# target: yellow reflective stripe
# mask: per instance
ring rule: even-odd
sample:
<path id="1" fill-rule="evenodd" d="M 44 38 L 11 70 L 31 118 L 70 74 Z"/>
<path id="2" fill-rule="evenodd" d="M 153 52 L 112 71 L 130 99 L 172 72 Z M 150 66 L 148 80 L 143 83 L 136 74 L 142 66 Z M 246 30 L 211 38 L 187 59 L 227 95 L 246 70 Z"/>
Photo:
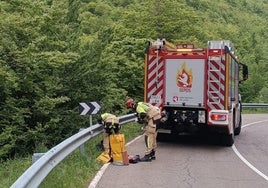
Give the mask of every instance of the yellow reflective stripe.
<path id="1" fill-rule="evenodd" d="M 149 136 L 146 135 L 145 137 L 145 141 L 146 143 L 145 142 L 147 149 L 149 147 L 150 141 Z"/>

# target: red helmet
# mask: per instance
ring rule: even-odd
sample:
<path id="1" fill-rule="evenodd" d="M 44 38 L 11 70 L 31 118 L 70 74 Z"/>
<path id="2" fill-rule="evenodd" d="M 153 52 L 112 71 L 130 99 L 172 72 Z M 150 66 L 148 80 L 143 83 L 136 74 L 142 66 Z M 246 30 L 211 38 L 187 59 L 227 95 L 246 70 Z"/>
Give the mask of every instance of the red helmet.
<path id="1" fill-rule="evenodd" d="M 128 98 L 125 103 L 127 109 L 129 109 L 133 107 L 134 101 L 132 98 Z"/>

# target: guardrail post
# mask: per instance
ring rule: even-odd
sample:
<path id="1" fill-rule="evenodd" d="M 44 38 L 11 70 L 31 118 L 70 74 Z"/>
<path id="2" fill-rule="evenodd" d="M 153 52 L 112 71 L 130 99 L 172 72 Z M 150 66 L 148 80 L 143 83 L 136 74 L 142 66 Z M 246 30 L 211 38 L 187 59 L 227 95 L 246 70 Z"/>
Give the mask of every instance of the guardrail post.
<path id="1" fill-rule="evenodd" d="M 82 144 L 81 144 L 79 148 L 80 148 L 80 151 L 81 155 L 85 156 L 85 147 L 84 143 Z M 80 127 L 79 132 L 85 129 L 86 128 L 81 128 Z"/>

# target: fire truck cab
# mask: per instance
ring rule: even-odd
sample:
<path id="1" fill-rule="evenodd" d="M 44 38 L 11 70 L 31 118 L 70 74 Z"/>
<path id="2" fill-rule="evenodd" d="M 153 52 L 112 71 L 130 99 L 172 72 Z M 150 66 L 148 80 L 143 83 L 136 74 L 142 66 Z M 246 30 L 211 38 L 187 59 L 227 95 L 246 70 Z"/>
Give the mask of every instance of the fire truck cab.
<path id="1" fill-rule="evenodd" d="M 234 136 L 240 134 L 241 128 L 241 113 L 242 109 L 241 98 L 239 91 L 239 84 L 248 78 L 248 70 L 246 65 L 238 61 L 235 54 L 235 49 L 230 41 L 226 40 L 218 41 L 208 41 L 207 48 L 195 48 L 193 44 L 181 44 L 175 45 L 163 39 L 159 39 L 149 42 L 145 57 L 145 78 L 144 101 L 148 102 L 160 108 L 163 114 L 161 126 L 158 130 L 158 141 L 171 136 L 176 136 L 182 133 L 191 133 L 206 130 L 218 133 L 222 138 L 223 144 L 230 147 L 234 142 Z"/>

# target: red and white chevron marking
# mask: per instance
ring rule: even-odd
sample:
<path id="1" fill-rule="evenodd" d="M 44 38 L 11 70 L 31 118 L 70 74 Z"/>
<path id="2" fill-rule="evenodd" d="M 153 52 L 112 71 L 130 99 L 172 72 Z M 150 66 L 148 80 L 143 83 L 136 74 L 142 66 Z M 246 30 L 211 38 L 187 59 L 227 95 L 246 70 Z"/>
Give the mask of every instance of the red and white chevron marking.
<path id="1" fill-rule="evenodd" d="M 224 109 L 224 104 L 225 86 L 225 82 L 226 80 L 224 74 L 225 76 L 225 66 L 223 62 L 219 59 L 220 60 L 211 60 L 209 66 L 210 71 L 208 71 L 208 89 L 207 93 L 208 103 L 207 103 L 209 110 L 216 109 Z"/>
<path id="2" fill-rule="evenodd" d="M 161 106 L 163 102 L 164 74 L 164 61 L 163 57 L 159 56 L 158 57 L 154 55 L 149 55 L 148 60 L 147 79 L 147 101 L 151 102 L 150 101 L 150 98 L 153 97 L 157 96 L 161 98 L 157 103 L 153 103 L 153 105 L 160 106 Z"/>

